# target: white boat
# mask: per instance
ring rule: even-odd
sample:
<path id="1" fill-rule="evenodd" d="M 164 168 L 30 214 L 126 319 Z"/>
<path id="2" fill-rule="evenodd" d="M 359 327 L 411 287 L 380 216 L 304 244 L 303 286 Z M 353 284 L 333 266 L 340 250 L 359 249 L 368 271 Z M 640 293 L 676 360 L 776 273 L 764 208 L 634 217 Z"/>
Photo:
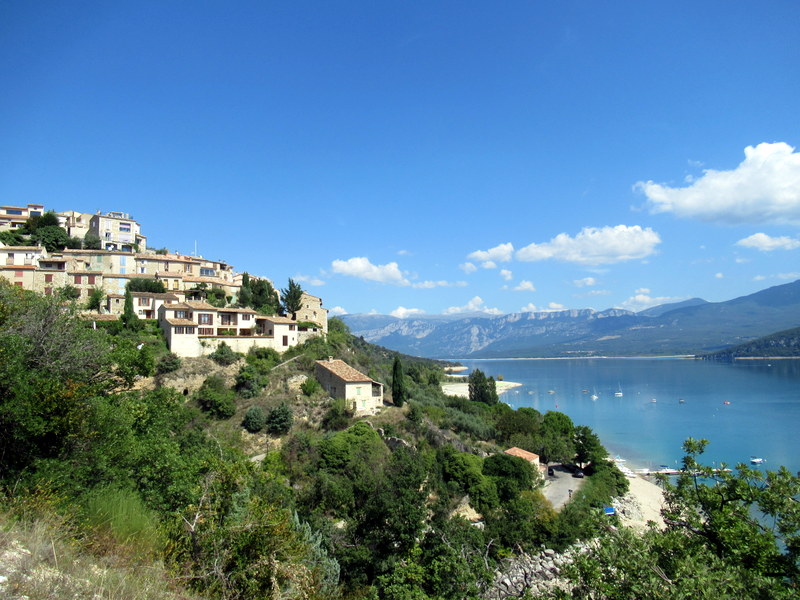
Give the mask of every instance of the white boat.
<path id="1" fill-rule="evenodd" d="M 614 393 L 614 396 L 617 397 L 623 397 L 623 393 L 620 386 L 620 389 Z"/>
<path id="2" fill-rule="evenodd" d="M 593 391 L 592 395 L 590 397 L 593 401 L 598 399 L 599 397 L 597 394 L 596 387 Z"/>
<path id="3" fill-rule="evenodd" d="M 764 458 L 752 456 L 750 459 L 751 464 L 761 464 L 765 462 L 766 462 Z"/>

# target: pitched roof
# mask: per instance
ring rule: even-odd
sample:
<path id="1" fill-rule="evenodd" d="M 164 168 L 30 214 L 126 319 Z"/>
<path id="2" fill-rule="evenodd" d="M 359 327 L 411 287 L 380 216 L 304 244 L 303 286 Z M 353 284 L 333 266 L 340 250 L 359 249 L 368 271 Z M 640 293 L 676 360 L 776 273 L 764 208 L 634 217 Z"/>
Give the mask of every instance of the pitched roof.
<path id="1" fill-rule="evenodd" d="M 266 320 L 276 324 L 296 324 L 296 321 L 288 317 L 274 315 L 268 316 L 259 315 L 258 318 Z"/>
<path id="2" fill-rule="evenodd" d="M 326 360 L 317 360 L 316 364 L 332 373 L 344 381 L 349 382 L 372 382 L 372 379 L 350 366 L 343 361 L 338 359 L 328 359 Z"/>
<path id="3" fill-rule="evenodd" d="M 165 319 L 168 324 L 174 326 L 197 326 L 197 323 L 191 320 L 187 319 L 171 319 L 167 318 L 169 319 Z"/>
<path id="4" fill-rule="evenodd" d="M 530 452 L 517 447 L 512 447 L 512 448 L 505 450 L 504 453 L 509 455 L 518 457 L 535 464 L 538 464 L 539 460 L 539 455 Z"/>

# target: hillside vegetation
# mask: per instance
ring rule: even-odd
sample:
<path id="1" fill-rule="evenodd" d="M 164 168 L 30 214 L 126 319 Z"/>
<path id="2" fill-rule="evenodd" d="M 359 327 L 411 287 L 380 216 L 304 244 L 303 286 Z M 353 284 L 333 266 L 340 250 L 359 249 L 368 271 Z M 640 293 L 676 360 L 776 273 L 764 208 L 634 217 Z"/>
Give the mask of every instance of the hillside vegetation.
<path id="1" fill-rule="evenodd" d="M 737 358 L 800 357 L 800 327 L 778 332 L 755 340 L 713 353 L 702 355 L 704 359 L 729 361 Z"/>
<path id="2" fill-rule="evenodd" d="M 239 356 L 224 345 L 207 359 L 182 360 L 169 354 L 152 331 L 92 330 L 69 307 L 0 282 L 0 474 L 5 510 L 0 516 L 0 594 L 12 598 L 181 598 L 224 599 L 303 598 L 438 599 L 487 597 L 498 590 L 497 572 L 515 558 L 547 547 L 562 551 L 580 540 L 589 541 L 556 586 L 536 588 L 544 597 L 696 597 L 713 580 L 732 596 L 789 598 L 796 593 L 799 513 L 790 498 L 800 492 L 797 479 L 782 470 L 763 485 L 757 472 L 711 474 L 696 462 L 703 444 L 687 444 L 687 473 L 675 484 L 665 483 L 669 503 L 668 530 L 635 534 L 616 528 L 600 509 L 628 487 L 589 427 L 576 426 L 562 413 L 509 408 L 489 392 L 479 401 L 443 396 L 439 383 L 443 375 L 440 363 L 401 356 L 353 337 L 340 321 L 332 320 L 327 338 L 315 338 L 283 354 L 262 350 Z M 343 403 L 326 396 L 313 376 L 314 361 L 330 356 L 341 358 L 391 389 L 402 379 L 406 403 L 388 403 L 375 417 L 355 418 Z M 542 480 L 528 462 L 499 452 L 510 445 L 525 448 L 551 460 L 584 463 L 588 481 L 562 511 L 556 513 L 541 493 Z M 775 521 L 774 532 L 749 516 L 752 502 Z M 459 515 L 481 515 L 481 528 Z M 707 489 L 697 477 L 719 482 Z M 627 573 L 625 578 L 604 577 L 608 573 Z"/>

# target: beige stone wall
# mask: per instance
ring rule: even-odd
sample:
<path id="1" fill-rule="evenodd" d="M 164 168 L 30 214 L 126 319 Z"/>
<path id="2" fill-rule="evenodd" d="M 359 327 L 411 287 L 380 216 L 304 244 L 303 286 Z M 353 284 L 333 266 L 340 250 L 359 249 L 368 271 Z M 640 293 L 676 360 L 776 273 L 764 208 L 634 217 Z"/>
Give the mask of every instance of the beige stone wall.
<path id="1" fill-rule="evenodd" d="M 303 292 L 301 308 L 297 313 L 297 321 L 309 321 L 317 323 L 321 326 L 323 332 L 327 333 L 328 328 L 327 319 L 327 309 L 322 307 L 322 299 Z"/>

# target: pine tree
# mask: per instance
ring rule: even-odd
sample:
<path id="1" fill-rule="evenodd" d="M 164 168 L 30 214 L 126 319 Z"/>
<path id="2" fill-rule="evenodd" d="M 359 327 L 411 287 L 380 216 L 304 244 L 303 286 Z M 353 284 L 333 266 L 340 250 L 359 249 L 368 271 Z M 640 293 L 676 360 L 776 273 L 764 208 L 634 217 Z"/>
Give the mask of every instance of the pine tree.
<path id="1" fill-rule="evenodd" d="M 283 310 L 286 315 L 291 315 L 292 319 L 296 319 L 296 314 L 302 307 L 302 297 L 303 291 L 300 285 L 293 280 L 289 279 L 287 288 L 281 290 L 282 304 Z"/>
<path id="2" fill-rule="evenodd" d="M 398 356 L 395 356 L 392 369 L 392 396 L 395 406 L 400 407 L 406 402 L 408 393 L 406 388 L 402 365 L 402 364 Z"/>

